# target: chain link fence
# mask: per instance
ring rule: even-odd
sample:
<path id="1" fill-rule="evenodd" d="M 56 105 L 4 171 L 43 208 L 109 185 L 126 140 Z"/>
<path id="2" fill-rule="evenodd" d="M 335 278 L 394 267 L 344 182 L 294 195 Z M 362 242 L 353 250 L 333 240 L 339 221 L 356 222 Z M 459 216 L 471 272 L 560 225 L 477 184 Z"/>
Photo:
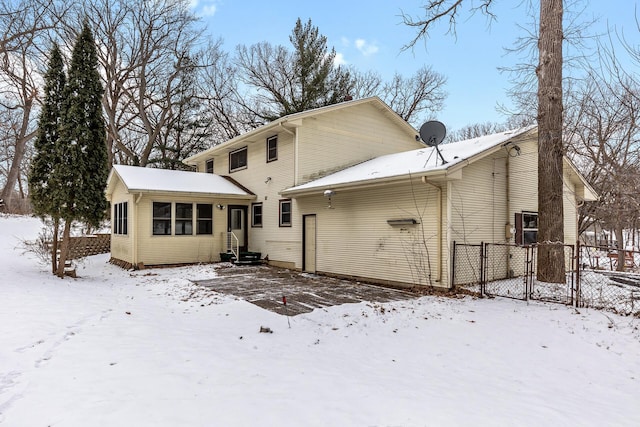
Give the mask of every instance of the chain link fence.
<path id="1" fill-rule="evenodd" d="M 580 245 L 578 250 L 580 263 L 579 278 L 580 296 L 578 306 L 609 310 L 620 314 L 640 316 L 640 251 L 624 251 L 624 260 L 622 260 L 618 250 L 607 248 Z"/>
<path id="2" fill-rule="evenodd" d="M 541 245 L 523 246 L 508 244 L 483 243 L 479 244 L 462 244 L 453 242 L 453 263 L 452 282 L 453 286 L 484 296 L 498 296 L 523 300 L 537 300 L 572 305 L 578 307 L 589 307 L 612 311 L 620 314 L 640 316 L 640 271 L 634 270 L 629 261 L 625 268 L 632 271 L 620 272 L 604 269 L 602 265 L 595 264 L 594 252 L 590 247 L 567 245 L 562 245 L 565 263 L 565 283 L 548 283 L 537 280 L 536 269 L 538 254 Z M 633 261 L 640 254 L 632 253 Z"/>

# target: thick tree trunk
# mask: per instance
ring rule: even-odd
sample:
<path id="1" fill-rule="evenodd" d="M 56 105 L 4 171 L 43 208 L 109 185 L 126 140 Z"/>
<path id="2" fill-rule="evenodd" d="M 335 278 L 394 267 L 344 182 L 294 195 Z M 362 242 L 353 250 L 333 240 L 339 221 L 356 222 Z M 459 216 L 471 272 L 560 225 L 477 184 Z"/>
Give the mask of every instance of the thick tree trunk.
<path id="1" fill-rule="evenodd" d="M 563 200 L 563 167 L 562 118 L 563 114 L 562 93 L 562 52 L 563 30 L 562 24 L 563 8 L 563 0 L 540 0 L 539 66 L 536 71 L 538 79 L 538 197 L 539 222 L 538 241 L 540 245 L 538 253 L 537 279 L 544 282 L 565 283 L 564 249 L 561 245 L 564 241 Z"/>
<path id="2" fill-rule="evenodd" d="M 31 111 L 35 94 L 26 100 L 23 109 L 22 121 L 20 130 L 16 138 L 14 156 L 6 179 L 5 186 L 0 196 L 4 200 L 6 212 L 11 212 L 11 201 L 15 188 L 16 182 L 18 181 L 28 141 L 34 137 L 36 133 L 35 131 L 27 134 L 27 130 L 29 125 Z"/>
<path id="3" fill-rule="evenodd" d="M 625 268 L 625 249 L 623 228 L 619 220 L 614 229 L 614 233 L 616 238 L 617 244 L 617 266 L 616 270 L 622 272 Z"/>
<path id="4" fill-rule="evenodd" d="M 59 219 L 54 217 L 53 222 L 53 229 L 52 240 L 51 257 L 52 265 L 51 263 L 52 269 L 52 274 L 56 274 L 57 268 L 57 253 L 58 249 Z"/>
<path id="5" fill-rule="evenodd" d="M 4 200 L 7 212 L 10 211 L 16 183 L 18 180 L 28 140 L 24 137 L 16 141 L 15 151 L 6 181 L 5 186 L 0 196 Z"/>
<path id="6" fill-rule="evenodd" d="M 64 278 L 65 272 L 65 266 L 69 251 L 70 237 L 71 220 L 65 220 L 63 235 L 63 239 L 60 245 L 60 254 L 57 265 L 56 274 L 59 278 Z"/>

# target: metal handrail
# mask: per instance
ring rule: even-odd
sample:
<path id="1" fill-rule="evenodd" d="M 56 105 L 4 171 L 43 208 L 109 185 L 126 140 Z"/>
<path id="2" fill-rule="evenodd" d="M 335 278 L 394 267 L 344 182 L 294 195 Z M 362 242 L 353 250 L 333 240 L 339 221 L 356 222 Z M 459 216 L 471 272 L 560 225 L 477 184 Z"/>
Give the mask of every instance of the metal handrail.
<path id="1" fill-rule="evenodd" d="M 236 258 L 236 260 L 240 260 L 240 251 L 239 240 L 238 238 L 233 232 L 229 231 L 228 234 L 228 241 L 229 249 L 233 254 Z M 234 251 L 234 246 L 233 244 L 235 240 L 235 249 Z"/>

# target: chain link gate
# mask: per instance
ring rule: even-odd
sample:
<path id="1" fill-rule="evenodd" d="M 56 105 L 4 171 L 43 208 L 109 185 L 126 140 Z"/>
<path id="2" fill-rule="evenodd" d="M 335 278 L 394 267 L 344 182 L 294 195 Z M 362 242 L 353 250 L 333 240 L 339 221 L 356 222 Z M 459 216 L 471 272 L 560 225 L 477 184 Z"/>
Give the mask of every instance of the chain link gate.
<path id="1" fill-rule="evenodd" d="M 452 282 L 454 286 L 458 286 L 482 295 L 497 296 L 522 300 L 532 299 L 565 304 L 573 304 L 577 299 L 579 289 L 576 277 L 574 246 L 570 245 L 563 245 L 565 262 L 566 277 L 565 284 L 545 283 L 537 281 L 535 277 L 537 257 L 537 251 L 540 245 L 526 246 L 498 243 L 462 244 L 454 242 L 453 261 L 454 266 Z"/>

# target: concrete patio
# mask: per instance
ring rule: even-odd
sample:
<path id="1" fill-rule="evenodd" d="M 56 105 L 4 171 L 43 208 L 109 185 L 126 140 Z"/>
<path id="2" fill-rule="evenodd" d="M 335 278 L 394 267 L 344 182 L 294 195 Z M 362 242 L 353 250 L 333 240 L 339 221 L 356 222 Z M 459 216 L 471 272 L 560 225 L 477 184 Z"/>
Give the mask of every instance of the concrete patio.
<path id="1" fill-rule="evenodd" d="M 298 314 L 311 312 L 315 309 L 348 303 L 356 303 L 364 301 L 378 303 L 415 298 L 417 295 L 411 292 L 323 276 L 266 266 L 249 266 L 239 267 L 232 264 L 223 263 L 216 266 L 217 277 L 209 279 L 194 281 L 199 285 L 221 293 L 233 295 L 263 308 L 282 315 L 294 316 Z M 283 303 L 283 296 L 286 296 L 286 307 Z"/>

